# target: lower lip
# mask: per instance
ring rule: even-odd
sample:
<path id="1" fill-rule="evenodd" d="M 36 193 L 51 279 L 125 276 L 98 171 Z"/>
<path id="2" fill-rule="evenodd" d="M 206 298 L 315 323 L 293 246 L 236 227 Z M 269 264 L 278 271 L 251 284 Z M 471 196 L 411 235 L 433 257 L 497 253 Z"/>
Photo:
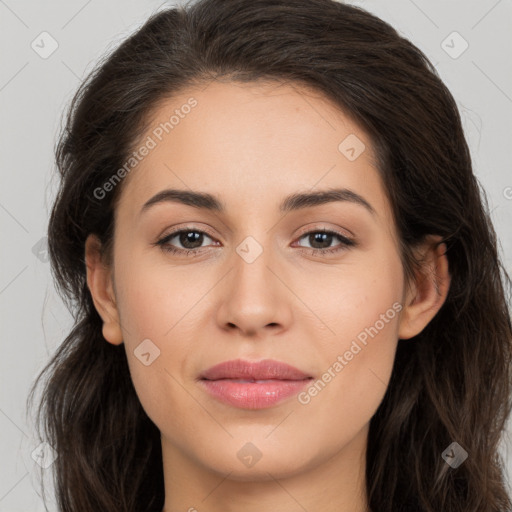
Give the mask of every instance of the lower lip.
<path id="1" fill-rule="evenodd" d="M 261 409 L 270 407 L 291 396 L 295 395 L 309 383 L 311 379 L 297 380 L 268 380 L 261 382 L 244 383 L 229 379 L 220 379 L 218 380 L 202 380 L 200 381 L 208 393 L 214 397 L 227 404 L 237 407 L 247 409 Z"/>

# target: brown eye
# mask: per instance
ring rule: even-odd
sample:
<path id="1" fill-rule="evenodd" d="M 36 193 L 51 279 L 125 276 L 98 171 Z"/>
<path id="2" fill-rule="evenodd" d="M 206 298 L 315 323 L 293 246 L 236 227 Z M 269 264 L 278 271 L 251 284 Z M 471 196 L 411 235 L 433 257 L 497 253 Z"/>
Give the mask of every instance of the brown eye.
<path id="1" fill-rule="evenodd" d="M 335 231 L 324 230 L 314 230 L 303 234 L 298 240 L 306 239 L 309 244 L 309 247 L 299 246 L 303 247 L 313 254 L 330 253 L 341 251 L 349 247 L 357 245 L 354 241 Z M 332 243 L 336 241 L 338 240 L 338 244 L 332 247 Z"/>
<path id="2" fill-rule="evenodd" d="M 203 244 L 206 239 L 213 240 L 206 232 L 200 230 L 189 228 L 185 228 L 173 232 L 165 236 L 156 242 L 163 250 L 173 253 L 182 253 L 188 255 L 192 253 L 199 253 L 199 250 L 204 248 Z"/>

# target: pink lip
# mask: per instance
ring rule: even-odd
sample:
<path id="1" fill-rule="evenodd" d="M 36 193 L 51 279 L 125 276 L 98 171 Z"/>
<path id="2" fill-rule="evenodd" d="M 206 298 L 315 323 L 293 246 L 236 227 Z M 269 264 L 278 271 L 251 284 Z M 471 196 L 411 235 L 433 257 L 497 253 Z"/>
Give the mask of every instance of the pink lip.
<path id="1" fill-rule="evenodd" d="M 293 366 L 274 360 L 264 360 L 257 362 L 245 361 L 238 359 L 218 364 L 201 373 L 199 382 L 209 394 L 223 402 L 237 407 L 249 409 L 260 409 L 269 407 L 297 393 L 313 378 Z"/>

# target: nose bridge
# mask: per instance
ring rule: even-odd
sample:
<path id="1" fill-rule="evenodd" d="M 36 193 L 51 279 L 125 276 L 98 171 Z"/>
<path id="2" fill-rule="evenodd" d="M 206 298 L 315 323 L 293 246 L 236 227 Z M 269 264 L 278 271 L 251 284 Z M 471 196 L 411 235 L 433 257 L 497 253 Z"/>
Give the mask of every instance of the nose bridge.
<path id="1" fill-rule="evenodd" d="M 233 279 L 234 295 L 238 291 L 250 294 L 252 289 L 252 295 L 263 294 L 258 300 L 264 299 L 268 301 L 273 294 L 271 289 L 272 285 L 269 281 L 271 273 L 268 268 L 274 258 L 272 251 L 270 236 L 264 236 L 260 234 L 256 237 L 251 235 L 246 236 L 235 248 L 235 253 L 233 256 L 234 274 Z"/>
<path id="2" fill-rule="evenodd" d="M 235 326 L 243 332 L 253 334 L 270 325 L 275 328 L 277 324 L 282 326 L 288 322 L 286 299 L 282 296 L 283 290 L 278 289 L 282 285 L 269 268 L 273 269 L 277 255 L 273 253 L 271 237 L 264 234 L 255 236 L 248 235 L 236 246 L 231 260 L 233 271 L 227 282 L 227 288 L 222 297 L 218 320 L 221 326 Z"/>

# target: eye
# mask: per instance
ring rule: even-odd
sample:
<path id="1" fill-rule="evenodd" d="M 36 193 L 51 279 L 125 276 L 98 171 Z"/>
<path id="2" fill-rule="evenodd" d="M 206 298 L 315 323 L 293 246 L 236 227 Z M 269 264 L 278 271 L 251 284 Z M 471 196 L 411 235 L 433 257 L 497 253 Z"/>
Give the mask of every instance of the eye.
<path id="1" fill-rule="evenodd" d="M 192 255 L 198 254 L 200 253 L 199 249 L 203 248 L 202 245 L 205 239 L 213 240 L 208 234 L 203 231 L 192 228 L 182 228 L 182 229 L 172 232 L 156 242 L 164 251 L 177 254 Z M 180 244 L 183 248 L 175 247 L 175 244 Z"/>
<path id="2" fill-rule="evenodd" d="M 319 229 L 307 232 L 302 235 L 299 240 L 305 239 L 310 245 L 305 247 L 301 245 L 298 247 L 303 247 L 306 251 L 314 255 L 339 252 L 344 250 L 348 247 L 352 247 L 356 245 L 355 240 L 350 239 L 338 232 L 324 229 L 318 230 Z M 333 247 L 330 245 L 338 239 L 339 244 Z"/>

